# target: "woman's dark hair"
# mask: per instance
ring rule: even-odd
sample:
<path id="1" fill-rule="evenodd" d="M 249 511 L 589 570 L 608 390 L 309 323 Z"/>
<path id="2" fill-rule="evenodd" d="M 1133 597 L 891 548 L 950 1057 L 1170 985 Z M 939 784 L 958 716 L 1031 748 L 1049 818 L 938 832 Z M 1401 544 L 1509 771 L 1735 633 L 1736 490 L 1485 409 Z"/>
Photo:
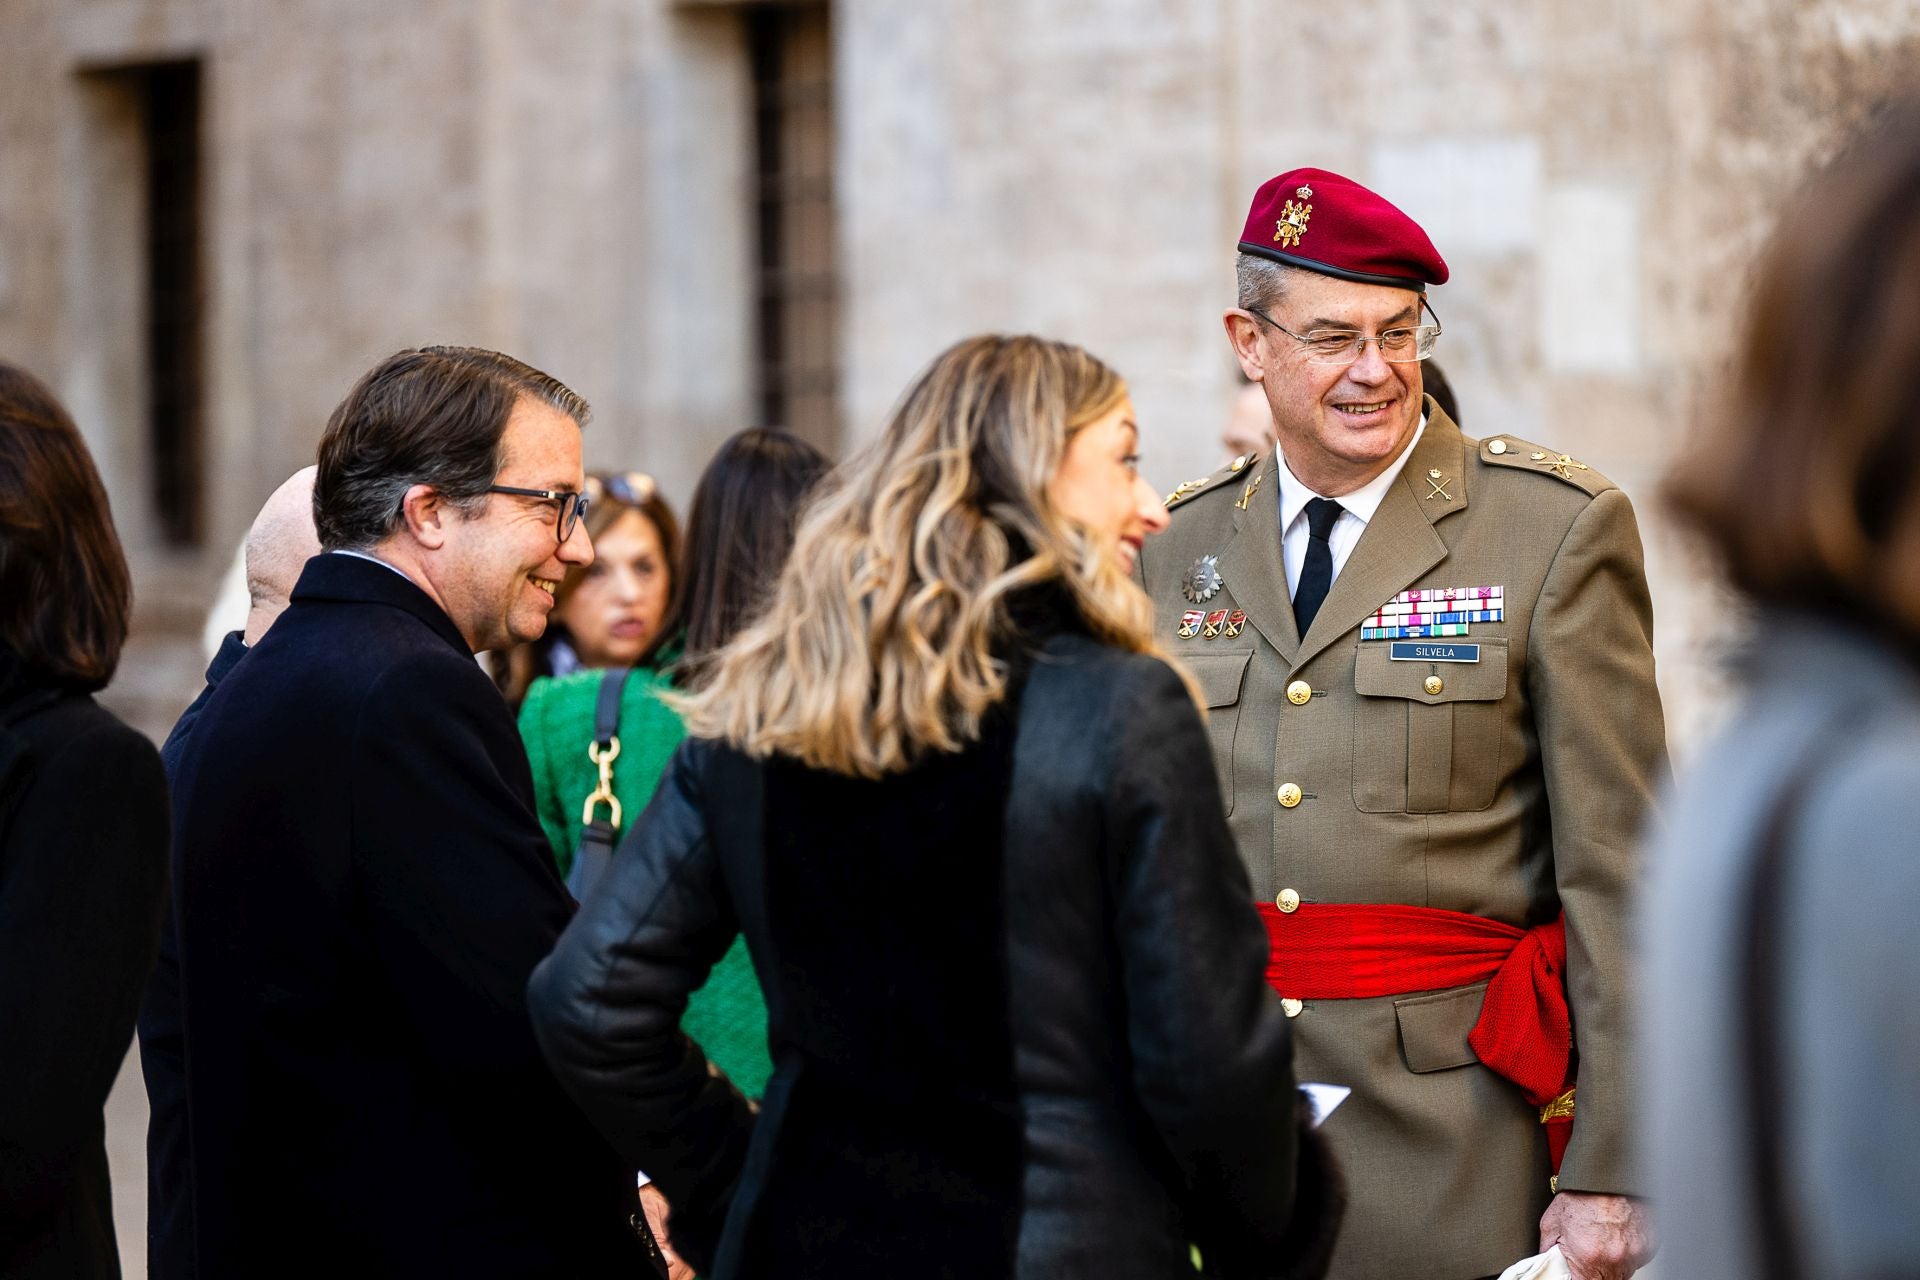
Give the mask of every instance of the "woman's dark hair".
<path id="1" fill-rule="evenodd" d="M 738 432 L 722 445 L 699 480 L 692 497 L 681 566 L 669 612 L 643 665 L 668 638 L 684 630 L 685 648 L 675 672 L 676 685 L 697 686 L 706 663 L 751 618 L 784 565 L 793 542 L 795 527 L 809 493 L 832 466 L 824 454 L 801 439 L 780 429 L 756 428 Z"/>
<path id="2" fill-rule="evenodd" d="M 1759 604 L 1834 613 L 1920 642 L 1920 99 L 1889 109 L 1806 186 L 1781 221 L 1761 260 L 1728 402 L 1710 421 L 1666 482 L 1665 497 L 1676 514 L 1712 543 L 1736 588 Z"/>
<path id="3" fill-rule="evenodd" d="M 366 550 L 399 527 L 403 497 L 413 484 L 430 484 L 453 506 L 469 513 L 484 499 L 500 468 L 502 439 L 516 401 L 526 395 L 569 415 L 584 429 L 591 415 L 587 403 L 558 380 L 511 357 L 481 348 L 434 346 L 396 352 L 363 376 L 331 415 L 320 445 L 313 500 L 316 532 L 324 550 Z"/>
<path id="4" fill-rule="evenodd" d="M 108 498 L 90 455 L 71 417 L 42 382 L 19 368 L 0 361 L 0 641 L 25 663 L 87 692 L 104 687 L 114 674 L 129 629 L 132 601 L 129 569 L 112 521 Z"/>

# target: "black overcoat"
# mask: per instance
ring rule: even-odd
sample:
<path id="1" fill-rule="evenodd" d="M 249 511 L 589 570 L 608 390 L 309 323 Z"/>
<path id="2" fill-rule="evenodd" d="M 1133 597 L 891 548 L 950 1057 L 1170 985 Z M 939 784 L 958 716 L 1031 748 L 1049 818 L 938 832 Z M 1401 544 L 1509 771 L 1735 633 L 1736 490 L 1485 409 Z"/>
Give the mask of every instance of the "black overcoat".
<path id="1" fill-rule="evenodd" d="M 159 756 L 149 741 L 84 695 L 60 689 L 0 650 L 0 1274 L 14 1280 L 119 1276 L 120 1270 L 111 1210 L 102 1108 L 129 1046 L 141 992 L 154 961 L 165 902 L 167 854 L 167 796 Z"/>
<path id="2" fill-rule="evenodd" d="M 876 783 L 748 757 L 712 742 L 685 743 L 610 871 L 532 983 L 534 1024 L 560 1076 L 625 1155 L 643 1164 L 674 1203 L 675 1243 L 712 1277 L 1157 1277 L 1191 1274 L 1190 1241 L 1219 1275 L 1317 1275 L 1338 1217 L 1318 1147 L 1299 1134 L 1288 1022 L 1264 980 L 1266 940 L 1226 827 L 1199 713 L 1169 667 L 1068 632 L 1050 638 L 975 745 Z M 775 1071 L 757 1121 L 676 1027 L 684 1000 L 741 930 L 766 992 Z"/>
<path id="3" fill-rule="evenodd" d="M 638 1260 L 626 1223 L 634 1179 L 550 1079 L 534 1043 L 523 1000 L 527 978 L 572 913 L 534 812 L 530 774 L 510 713 L 445 613 L 416 585 L 383 564 L 329 553 L 307 564 L 284 615 L 210 696 L 176 771 L 177 908 L 198 1267 L 204 1280 L 275 1275 L 631 1276 Z"/>
<path id="4" fill-rule="evenodd" d="M 180 1005 L 178 945 L 172 910 L 167 911 L 157 961 L 140 1008 L 137 1026 L 141 1067 L 149 1102 L 147 1149 L 147 1256 L 149 1280 L 195 1280 L 192 1252 L 191 1160 L 187 1115 L 184 1039 Z M 176 721 L 161 749 L 161 759 L 171 779 L 212 692 L 248 651 L 242 631 L 228 632 L 206 671 L 204 688 Z"/>

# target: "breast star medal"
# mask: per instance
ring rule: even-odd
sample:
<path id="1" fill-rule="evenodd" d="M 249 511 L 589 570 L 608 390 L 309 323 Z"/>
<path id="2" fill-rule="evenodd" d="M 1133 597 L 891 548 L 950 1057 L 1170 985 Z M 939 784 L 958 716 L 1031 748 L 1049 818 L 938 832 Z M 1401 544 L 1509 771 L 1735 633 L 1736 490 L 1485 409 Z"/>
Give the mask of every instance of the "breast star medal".
<path id="1" fill-rule="evenodd" d="M 1306 233 L 1313 206 L 1307 202 L 1312 196 L 1312 187 L 1303 185 L 1295 191 L 1300 202 L 1290 199 L 1284 205 L 1281 216 L 1277 221 L 1277 227 L 1274 239 L 1285 248 L 1297 248 L 1302 237 Z"/>
<path id="2" fill-rule="evenodd" d="M 1225 586 L 1218 568 L 1217 555 L 1209 554 L 1198 558 L 1184 574 L 1181 584 L 1182 595 L 1191 603 L 1205 604 Z"/>

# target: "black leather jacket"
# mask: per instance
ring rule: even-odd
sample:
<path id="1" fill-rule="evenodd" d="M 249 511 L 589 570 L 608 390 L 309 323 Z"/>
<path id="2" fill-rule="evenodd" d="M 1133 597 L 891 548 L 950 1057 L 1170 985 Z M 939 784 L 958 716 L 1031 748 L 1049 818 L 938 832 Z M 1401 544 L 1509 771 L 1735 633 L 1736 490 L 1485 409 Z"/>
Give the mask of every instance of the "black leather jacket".
<path id="1" fill-rule="evenodd" d="M 977 744 L 878 782 L 841 777 L 699 741 L 686 743 L 598 889 L 531 980 L 536 1031 L 560 1079 L 621 1152 L 652 1174 L 674 1205 L 674 1243 L 708 1276 L 1155 1276 L 1191 1274 L 1189 1243 L 1198 1244 L 1210 1274 L 1322 1275 L 1339 1213 L 1326 1158 L 1299 1127 L 1288 1024 L 1264 980 L 1266 940 L 1226 827 L 1201 719 L 1179 678 L 1161 662 L 1062 633 L 1046 641 Z M 681 1010 L 738 931 L 744 931 L 767 997 L 775 1072 L 758 1118 L 677 1029 Z"/>

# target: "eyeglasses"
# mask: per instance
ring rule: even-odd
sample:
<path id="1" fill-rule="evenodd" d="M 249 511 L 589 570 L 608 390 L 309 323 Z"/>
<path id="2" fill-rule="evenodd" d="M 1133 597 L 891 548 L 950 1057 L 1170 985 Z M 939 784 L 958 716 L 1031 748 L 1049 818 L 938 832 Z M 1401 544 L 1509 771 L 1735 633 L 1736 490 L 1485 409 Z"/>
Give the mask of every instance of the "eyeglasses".
<path id="1" fill-rule="evenodd" d="M 1358 360 L 1367 343 L 1374 342 L 1386 362 L 1409 363 L 1427 360 L 1432 354 L 1442 330 L 1435 313 L 1433 324 L 1388 329 L 1376 336 L 1367 336 L 1355 331 L 1319 329 L 1298 335 L 1277 322 L 1256 307 L 1247 307 L 1250 313 L 1301 344 L 1306 350 L 1308 363 L 1342 366 L 1351 364 Z M 1433 314 L 1424 301 L 1420 304 Z"/>
<path id="2" fill-rule="evenodd" d="M 586 492 L 595 501 L 604 495 L 629 505 L 640 506 L 652 501 L 657 491 L 656 482 L 651 475 L 636 470 L 620 473 L 598 473 L 588 475 L 586 483 Z"/>
<path id="3" fill-rule="evenodd" d="M 590 502 L 589 496 L 578 492 L 559 490 L 546 490 L 497 485 L 488 487 L 487 492 L 540 499 L 557 503 L 558 509 L 555 528 L 559 542 L 563 544 L 568 540 L 587 510 Z"/>

